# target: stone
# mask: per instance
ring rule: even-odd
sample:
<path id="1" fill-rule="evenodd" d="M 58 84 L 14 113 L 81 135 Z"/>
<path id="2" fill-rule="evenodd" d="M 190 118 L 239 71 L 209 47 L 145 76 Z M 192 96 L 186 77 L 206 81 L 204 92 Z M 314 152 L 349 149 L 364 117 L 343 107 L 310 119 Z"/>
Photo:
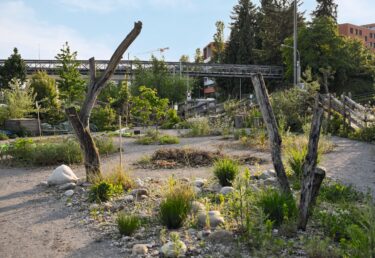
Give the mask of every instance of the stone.
<path id="1" fill-rule="evenodd" d="M 179 180 L 182 182 L 189 183 L 190 181 L 190 179 L 186 177 L 184 177 Z"/>
<path id="2" fill-rule="evenodd" d="M 103 208 L 107 210 L 111 210 L 113 207 L 113 206 L 110 202 L 107 202 L 103 203 Z"/>
<path id="3" fill-rule="evenodd" d="M 49 186 L 48 182 L 46 181 L 41 181 L 40 184 L 41 186 L 45 186 L 45 187 Z"/>
<path id="4" fill-rule="evenodd" d="M 174 258 L 182 256 L 184 256 L 187 250 L 185 243 L 180 240 L 178 240 L 174 242 L 169 242 L 165 244 L 161 247 L 161 252 L 164 256 L 165 257 Z"/>
<path id="5" fill-rule="evenodd" d="M 277 178 L 267 178 L 267 179 L 263 181 L 263 184 L 266 186 L 277 186 L 278 182 Z"/>
<path id="6" fill-rule="evenodd" d="M 191 209 L 192 213 L 196 214 L 197 213 L 202 211 L 206 211 L 205 205 L 204 204 L 197 201 L 193 201 L 192 204 Z"/>
<path id="7" fill-rule="evenodd" d="M 214 184 L 210 185 L 209 190 L 210 191 L 214 193 L 220 192 L 220 191 L 222 187 L 219 183 L 212 183 Z"/>
<path id="8" fill-rule="evenodd" d="M 68 197 L 69 197 L 73 196 L 74 192 L 73 190 L 68 190 L 64 192 L 64 195 Z"/>
<path id="9" fill-rule="evenodd" d="M 212 242 L 216 244 L 221 244 L 226 245 L 230 244 L 233 240 L 233 236 L 232 232 L 225 230 L 218 230 L 216 231 L 215 231 L 210 234 L 208 239 Z"/>
<path id="10" fill-rule="evenodd" d="M 72 182 L 70 183 L 66 183 L 64 184 L 59 186 L 59 190 L 67 190 L 74 189 L 76 186 L 76 184 Z"/>
<path id="11" fill-rule="evenodd" d="M 132 195 L 127 195 L 123 197 L 123 200 L 126 202 L 133 202 L 134 200 L 134 196 Z"/>
<path id="12" fill-rule="evenodd" d="M 148 249 L 147 245 L 143 244 L 135 244 L 132 248 L 132 255 L 146 255 L 148 253 Z"/>
<path id="13" fill-rule="evenodd" d="M 199 212 L 197 217 L 198 219 L 198 223 L 201 227 L 205 227 L 208 226 L 208 225 L 206 225 L 207 220 L 209 221 L 209 226 L 215 228 L 216 227 L 225 223 L 225 221 L 223 217 L 221 215 L 219 211 L 218 211 L 212 210 L 214 211 L 203 212 Z M 208 220 L 207 218 L 208 216 Z"/>
<path id="14" fill-rule="evenodd" d="M 222 187 L 220 191 L 220 194 L 227 195 L 233 192 L 234 190 L 234 188 L 229 186 L 224 186 L 226 187 Z"/>
<path id="15" fill-rule="evenodd" d="M 200 194 L 202 191 L 202 189 L 196 186 L 195 185 L 194 190 L 195 194 Z"/>
<path id="16" fill-rule="evenodd" d="M 137 196 L 136 200 L 137 198 L 137 201 L 142 201 L 148 199 L 148 196 L 146 195 L 139 195 L 141 196 Z"/>
<path id="17" fill-rule="evenodd" d="M 269 178 L 273 178 L 276 177 L 276 172 L 274 170 L 270 169 L 265 171 L 257 177 L 260 179 L 261 179 L 265 180 Z"/>
<path id="18" fill-rule="evenodd" d="M 143 195 L 149 196 L 147 195 L 149 195 L 149 191 L 147 189 L 143 188 L 138 188 L 140 189 L 136 189 L 132 190 L 131 194 L 136 197 Z"/>
<path id="19" fill-rule="evenodd" d="M 134 182 L 136 186 L 136 187 L 140 188 L 144 187 L 145 184 L 144 183 L 140 178 L 136 178 L 134 181 Z"/>
<path id="20" fill-rule="evenodd" d="M 206 182 L 206 180 L 201 178 L 197 178 L 194 182 L 194 184 L 195 186 L 200 188 L 204 186 Z"/>
<path id="21" fill-rule="evenodd" d="M 48 179 L 48 181 L 47 181 L 49 185 L 59 185 L 72 182 L 76 182 L 79 179 L 74 173 L 70 167 L 65 165 L 61 165 L 54 170 Z"/>
<path id="22" fill-rule="evenodd" d="M 89 208 L 90 211 L 94 210 L 98 210 L 100 207 L 98 204 L 94 203 L 90 205 Z"/>

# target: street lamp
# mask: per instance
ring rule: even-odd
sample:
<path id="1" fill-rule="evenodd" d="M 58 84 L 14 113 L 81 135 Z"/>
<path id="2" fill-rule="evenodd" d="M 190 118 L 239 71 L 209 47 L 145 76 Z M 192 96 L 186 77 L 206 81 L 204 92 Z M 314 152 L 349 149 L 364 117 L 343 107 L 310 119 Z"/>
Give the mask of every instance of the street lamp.
<path id="1" fill-rule="evenodd" d="M 281 43 L 281 47 L 285 48 L 289 48 L 295 50 L 296 54 L 296 61 L 294 63 L 294 70 L 293 68 L 294 74 L 294 84 L 300 86 L 301 71 L 300 62 L 300 53 L 298 49 L 294 49 L 294 47 L 288 45 L 282 44 Z"/>

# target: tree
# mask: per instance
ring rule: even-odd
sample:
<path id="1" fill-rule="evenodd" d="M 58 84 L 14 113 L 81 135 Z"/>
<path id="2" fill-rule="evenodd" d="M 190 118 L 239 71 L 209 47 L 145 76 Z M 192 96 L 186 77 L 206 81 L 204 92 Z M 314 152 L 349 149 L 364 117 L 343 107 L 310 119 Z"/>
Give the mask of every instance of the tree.
<path id="1" fill-rule="evenodd" d="M 5 90 L 5 101 L 7 105 L 8 113 L 9 118 L 23 118 L 27 116 L 34 111 L 34 101 L 35 97 L 29 87 L 21 88 L 20 81 L 13 79 L 9 84 L 10 89 Z"/>
<path id="2" fill-rule="evenodd" d="M 187 55 L 183 55 L 181 56 L 179 61 L 182 62 L 191 62 L 189 60 L 189 56 Z"/>
<path id="3" fill-rule="evenodd" d="M 13 79 L 17 79 L 21 85 L 22 84 L 26 81 L 26 65 L 24 61 L 19 53 L 17 48 L 13 48 L 13 54 L 6 60 L 5 60 L 4 64 L 0 69 L 0 87 L 3 88 L 9 88 L 9 85 L 12 80 Z"/>
<path id="4" fill-rule="evenodd" d="M 332 18 L 336 23 L 337 21 L 337 9 L 338 5 L 336 4 L 334 0 L 317 0 L 318 5 L 317 5 L 316 9 L 312 12 L 312 16 L 315 18 L 322 17 L 328 17 Z"/>
<path id="5" fill-rule="evenodd" d="M 81 73 L 77 70 L 80 64 L 77 60 L 77 51 L 71 52 L 71 51 L 67 41 L 60 50 L 60 53 L 54 57 L 59 61 L 60 65 L 58 72 L 60 78 L 57 81 L 60 94 L 62 100 L 68 105 L 76 104 L 82 102 L 85 91 L 86 82 L 81 78 Z"/>
<path id="6" fill-rule="evenodd" d="M 216 29 L 216 33 L 215 33 L 213 38 L 214 40 L 214 47 L 212 51 L 213 51 L 213 57 L 211 61 L 214 63 L 222 63 L 224 58 L 225 45 L 224 30 L 224 22 L 220 21 L 218 21 L 215 23 Z"/>
<path id="7" fill-rule="evenodd" d="M 203 63 L 204 59 L 203 55 L 200 48 L 197 48 L 195 51 L 194 62 L 197 63 Z"/>
<path id="8" fill-rule="evenodd" d="M 35 100 L 39 102 L 40 102 L 41 107 L 49 109 L 52 108 L 56 108 L 56 109 L 60 107 L 60 105 L 58 97 L 58 92 L 57 92 L 55 79 L 51 77 L 44 71 L 37 71 L 36 73 L 31 76 L 30 84 L 30 88 L 35 96 Z"/>
<path id="9" fill-rule="evenodd" d="M 90 182 L 92 182 L 99 177 L 101 177 L 100 157 L 94 141 L 90 132 L 89 123 L 91 112 L 101 91 L 114 73 L 124 53 L 137 37 L 140 33 L 142 29 L 142 22 L 136 22 L 132 30 L 119 45 L 113 54 L 108 64 L 106 69 L 102 75 L 98 77 L 96 76 L 95 59 L 93 58 L 89 59 L 90 82 L 86 94 L 85 99 L 78 114 L 75 107 L 68 107 L 65 111 L 79 141 L 81 148 L 84 153 L 84 163 L 86 171 L 86 179 Z"/>
<path id="10" fill-rule="evenodd" d="M 145 126 L 153 125 L 154 124 L 159 125 L 161 121 L 165 118 L 168 107 L 168 99 L 164 98 L 159 98 L 157 94 L 157 90 L 145 87 L 146 86 L 140 86 L 139 89 L 140 95 L 132 97 L 132 102 L 131 113 L 134 118 L 139 121 Z"/>

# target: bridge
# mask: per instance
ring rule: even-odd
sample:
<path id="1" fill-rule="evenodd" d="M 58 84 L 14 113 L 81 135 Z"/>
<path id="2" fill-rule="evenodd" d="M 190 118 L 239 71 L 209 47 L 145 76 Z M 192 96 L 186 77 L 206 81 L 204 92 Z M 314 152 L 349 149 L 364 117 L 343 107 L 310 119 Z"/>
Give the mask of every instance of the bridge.
<path id="1" fill-rule="evenodd" d="M 250 78 L 252 74 L 261 73 L 264 78 L 275 79 L 283 79 L 283 67 L 279 66 L 257 65 L 218 64 L 200 63 L 174 62 L 164 62 L 169 72 L 173 74 L 194 77 L 219 77 Z M 27 70 L 27 74 L 30 75 L 40 70 L 44 70 L 51 75 L 58 75 L 58 70 L 61 64 L 58 60 L 30 60 L 25 60 Z M 133 75 L 135 70 L 140 66 L 144 68 L 152 68 L 152 61 L 126 60 L 128 61 L 122 60 L 119 64 L 115 72 L 113 79 L 123 80 L 125 75 Z M 89 71 L 89 64 L 88 60 L 77 60 L 80 64 L 78 69 L 82 75 L 88 75 Z M 97 72 L 104 72 L 108 64 L 109 60 L 96 60 L 96 66 Z M 4 64 L 5 59 L 0 59 L 0 66 Z"/>

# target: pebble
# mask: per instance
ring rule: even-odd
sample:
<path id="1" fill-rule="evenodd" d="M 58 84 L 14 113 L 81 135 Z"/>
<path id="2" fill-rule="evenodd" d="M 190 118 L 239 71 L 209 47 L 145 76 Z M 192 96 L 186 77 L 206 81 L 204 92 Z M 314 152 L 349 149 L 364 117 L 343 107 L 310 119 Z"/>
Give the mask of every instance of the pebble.
<path id="1" fill-rule="evenodd" d="M 139 196 L 144 195 L 148 196 L 149 195 L 149 191 L 147 189 L 143 188 L 138 188 L 140 189 L 136 189 L 132 190 L 131 195 L 135 196 L 135 197 Z"/>
<path id="2" fill-rule="evenodd" d="M 222 187 L 220 191 L 220 194 L 226 195 L 232 193 L 234 190 L 234 188 L 230 186 L 224 186 L 226 187 Z"/>
<path id="3" fill-rule="evenodd" d="M 177 242 L 169 242 L 165 244 L 161 247 L 161 253 L 166 257 L 172 258 L 176 258 L 180 256 L 184 256 L 187 250 L 185 243 L 180 240 L 175 241 Z"/>
<path id="4" fill-rule="evenodd" d="M 148 249 L 147 245 L 143 244 L 135 244 L 132 249 L 132 255 L 146 255 L 148 253 Z"/>
<path id="5" fill-rule="evenodd" d="M 74 192 L 73 190 L 68 190 L 64 192 L 64 195 L 68 197 L 69 197 L 73 196 Z"/>
<path id="6" fill-rule="evenodd" d="M 76 186 L 76 184 L 72 182 L 68 183 L 66 183 L 59 186 L 59 190 L 67 190 L 74 189 Z"/>
<path id="7" fill-rule="evenodd" d="M 132 195 L 127 195 L 123 197 L 123 200 L 126 202 L 133 202 L 134 200 L 134 196 Z"/>
<path id="8" fill-rule="evenodd" d="M 200 212 L 197 217 L 198 219 L 198 224 L 202 227 L 208 226 L 206 224 L 207 220 L 207 216 L 208 216 L 209 226 L 212 227 L 216 227 L 220 225 L 225 223 L 225 221 L 223 217 L 221 215 L 219 211 L 218 211 L 212 210 L 214 211 L 204 212 Z"/>

